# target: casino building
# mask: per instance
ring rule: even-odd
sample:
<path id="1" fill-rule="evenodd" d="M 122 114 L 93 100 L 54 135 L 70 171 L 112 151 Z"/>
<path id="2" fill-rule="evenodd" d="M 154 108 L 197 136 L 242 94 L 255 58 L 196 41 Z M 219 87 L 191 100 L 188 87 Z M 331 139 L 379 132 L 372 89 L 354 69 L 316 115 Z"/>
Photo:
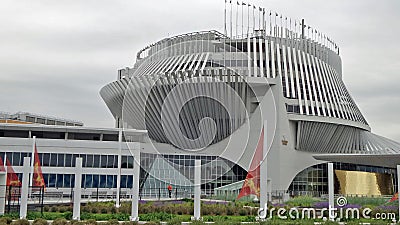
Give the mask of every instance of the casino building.
<path id="1" fill-rule="evenodd" d="M 225 25 L 224 33 L 213 30 L 194 32 L 165 38 L 138 51 L 135 65 L 118 71 L 117 80 L 108 84 L 101 89 L 100 94 L 115 118 L 117 127 L 147 130 L 149 141 L 142 151 L 155 157 L 147 163 L 154 169 L 147 169 L 147 179 L 142 181 L 142 188 L 162 187 L 169 183 L 180 186 L 189 185 L 193 177 L 193 158 L 203 158 L 202 189 L 205 193 L 213 194 L 215 189 L 243 181 L 255 156 L 256 148 L 264 128 L 265 132 L 263 146 L 267 152 L 268 186 L 270 191 L 288 191 L 294 194 L 306 193 L 316 195 L 327 192 L 327 181 L 326 162 L 335 161 L 336 192 L 344 194 L 362 194 L 377 195 L 392 194 L 396 187 L 395 165 L 400 162 L 400 144 L 371 132 L 371 128 L 343 82 L 342 63 L 338 46 L 328 37 L 301 21 L 293 21 L 292 25 L 282 23 L 282 17 L 263 16 L 249 22 L 241 31 L 242 24 Z M 369 189 L 362 189 L 360 184 L 350 187 L 352 182 L 368 182 Z"/>

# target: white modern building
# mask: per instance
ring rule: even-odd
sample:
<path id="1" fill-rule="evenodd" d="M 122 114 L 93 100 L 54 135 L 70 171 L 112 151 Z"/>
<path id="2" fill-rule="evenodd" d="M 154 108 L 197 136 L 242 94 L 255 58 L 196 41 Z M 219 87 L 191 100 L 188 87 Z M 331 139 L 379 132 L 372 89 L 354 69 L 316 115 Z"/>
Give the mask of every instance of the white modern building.
<path id="1" fill-rule="evenodd" d="M 142 148 L 142 144 L 146 138 L 146 131 L 136 130 L 125 130 L 121 140 L 119 137 L 120 129 L 112 128 L 94 128 L 70 126 L 50 126 L 35 124 L 0 124 L 0 156 L 3 160 L 7 159 L 10 163 L 21 181 L 24 157 L 31 157 L 33 148 L 33 137 L 36 137 L 36 145 L 38 152 L 47 191 L 53 192 L 56 190 L 65 194 L 70 194 L 74 185 L 75 175 L 75 159 L 79 157 L 83 159 L 82 186 L 84 195 L 92 195 L 99 188 L 105 194 L 115 196 L 115 192 L 117 185 L 117 178 L 118 170 L 121 169 L 121 191 L 128 194 L 132 187 L 133 177 L 133 168 L 134 164 L 133 151 L 138 151 Z M 119 149 L 121 149 L 121 163 L 118 165 Z"/>
<path id="2" fill-rule="evenodd" d="M 264 152 L 267 148 L 268 185 L 271 190 L 288 190 L 295 194 L 306 192 L 316 194 L 327 192 L 327 182 L 326 161 L 334 161 L 338 185 L 336 191 L 344 193 L 377 194 L 392 194 L 395 187 L 395 165 L 400 162 L 400 144 L 396 142 L 372 133 L 370 127 L 343 82 L 342 65 L 338 47 L 332 40 L 301 21 L 296 21 L 296 26 L 280 22 L 270 16 L 254 19 L 255 23 L 240 30 L 229 31 L 229 21 L 224 34 L 214 30 L 189 33 L 163 39 L 146 47 L 137 54 L 136 63 L 131 67 L 119 70 L 118 79 L 102 88 L 100 94 L 115 118 L 117 127 L 147 130 L 150 142 L 142 150 L 155 156 L 151 164 L 159 165 L 154 169 L 145 170 L 148 174 L 141 187 L 162 187 L 169 182 L 178 186 L 189 184 L 193 177 L 193 159 L 203 158 L 202 188 L 205 193 L 214 193 L 215 188 L 230 184 L 244 179 L 252 161 L 264 125 L 265 132 Z M 358 175 L 363 174 L 370 179 L 375 179 L 372 191 L 344 189 L 347 182 Z M 232 27 L 242 27 L 236 24 Z"/>

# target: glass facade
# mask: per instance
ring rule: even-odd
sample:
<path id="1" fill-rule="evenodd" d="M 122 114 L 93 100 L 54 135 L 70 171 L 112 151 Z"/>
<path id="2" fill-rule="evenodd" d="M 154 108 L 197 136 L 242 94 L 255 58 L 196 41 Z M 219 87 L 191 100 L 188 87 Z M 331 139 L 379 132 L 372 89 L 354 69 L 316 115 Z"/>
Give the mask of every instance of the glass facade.
<path id="1" fill-rule="evenodd" d="M 174 155 L 158 155 L 141 153 L 141 161 L 140 188 L 142 192 L 148 192 L 147 195 L 152 193 L 157 194 L 159 188 L 165 189 L 170 183 L 176 188 L 192 188 L 194 177 L 194 160 L 199 159 L 202 161 L 202 189 L 203 193 L 212 194 L 215 188 L 245 179 L 247 172 L 242 168 L 227 160 L 214 156 Z M 83 167 L 88 168 L 93 168 L 93 172 L 97 168 L 113 169 L 113 171 L 108 171 L 96 172 L 82 175 L 82 188 L 116 188 L 117 184 L 117 177 L 114 170 L 118 167 L 118 155 L 82 154 L 46 153 L 38 153 L 42 168 L 51 167 L 59 168 L 75 166 L 75 159 L 79 157 L 83 158 Z M 46 187 L 53 188 L 74 188 L 75 174 L 61 173 L 43 173 Z M 0 152 L 0 156 L 3 160 L 6 155 L 12 166 L 22 166 L 24 157 L 28 157 L 32 154 L 24 152 Z M 134 156 L 124 155 L 121 158 L 121 167 L 124 169 L 131 169 L 134 165 Z M 133 175 L 121 175 L 121 188 L 132 188 Z M 22 175 L 18 174 L 21 180 Z"/>
<path id="2" fill-rule="evenodd" d="M 328 193 L 328 184 L 327 163 L 312 166 L 302 171 L 295 177 L 290 186 L 288 190 L 291 195 L 308 195 L 319 196 Z M 396 192 L 394 191 L 397 190 L 397 177 L 396 170 L 390 168 L 369 166 L 365 165 L 360 165 L 344 163 L 336 162 L 334 165 L 334 170 L 352 171 L 365 172 L 377 173 L 382 174 L 387 174 L 391 176 L 391 181 L 393 189 L 392 192 Z M 339 189 L 336 185 L 335 188 L 335 193 L 338 193 Z M 336 178 L 335 184 L 337 184 L 337 178 Z"/>

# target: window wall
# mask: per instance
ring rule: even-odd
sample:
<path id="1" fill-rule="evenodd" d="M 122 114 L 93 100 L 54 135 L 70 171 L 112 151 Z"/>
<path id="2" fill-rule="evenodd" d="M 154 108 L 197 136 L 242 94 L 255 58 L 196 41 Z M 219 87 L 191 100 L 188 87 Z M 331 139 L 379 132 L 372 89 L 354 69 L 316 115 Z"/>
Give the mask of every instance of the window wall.
<path id="1" fill-rule="evenodd" d="M 53 153 L 39 153 L 39 157 L 42 167 L 75 167 L 75 160 L 79 157 L 83 158 L 83 167 L 92 168 L 118 168 L 118 155 L 110 155 L 88 154 L 75 154 Z M 12 166 L 23 166 L 23 157 L 29 157 L 32 155 L 30 153 L 18 152 L 0 152 L 0 157 L 4 160 L 4 156 L 6 153 L 7 158 L 10 162 Z M 126 155 L 121 157 L 121 168 L 125 168 L 128 169 L 133 168 L 134 163 L 133 156 L 128 156 Z"/>

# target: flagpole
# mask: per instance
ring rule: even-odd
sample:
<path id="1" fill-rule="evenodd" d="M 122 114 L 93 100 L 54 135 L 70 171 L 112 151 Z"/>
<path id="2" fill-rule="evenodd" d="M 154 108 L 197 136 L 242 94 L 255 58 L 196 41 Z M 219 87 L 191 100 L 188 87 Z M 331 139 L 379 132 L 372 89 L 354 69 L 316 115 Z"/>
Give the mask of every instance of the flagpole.
<path id="1" fill-rule="evenodd" d="M 232 39 L 233 33 L 233 28 L 232 23 L 233 25 L 232 12 L 233 10 L 232 1 L 230 1 L 230 35 Z"/>
<path id="2" fill-rule="evenodd" d="M 31 168 L 30 177 L 30 181 L 29 183 L 32 188 L 33 183 L 34 169 L 35 152 L 36 142 L 36 136 L 33 136 L 32 142 L 32 146 L 31 163 Z"/>
<path id="3" fill-rule="evenodd" d="M 227 34 L 227 22 L 226 24 L 227 16 L 227 9 L 226 8 L 227 0 L 225 0 L 224 7 L 224 32 L 226 36 Z"/>

